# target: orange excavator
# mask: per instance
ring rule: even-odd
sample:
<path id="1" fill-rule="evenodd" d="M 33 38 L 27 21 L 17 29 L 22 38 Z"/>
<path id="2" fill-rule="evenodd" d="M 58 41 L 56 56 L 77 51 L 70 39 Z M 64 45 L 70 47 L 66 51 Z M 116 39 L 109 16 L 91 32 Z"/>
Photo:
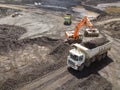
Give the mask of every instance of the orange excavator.
<path id="1" fill-rule="evenodd" d="M 81 20 L 80 21 L 76 26 L 75 30 L 74 31 L 66 32 L 65 31 L 66 38 L 67 36 L 67 41 L 71 43 L 76 42 L 76 43 L 80 43 L 82 40 L 83 38 L 83 36 L 80 32 L 79 34 L 79 29 L 83 26 L 85 25 L 89 28 L 85 29 L 84 34 L 85 37 L 89 37 L 89 36 L 91 37 L 95 37 L 99 36 L 99 31 L 95 28 L 94 28 L 92 24 L 86 16 Z"/>

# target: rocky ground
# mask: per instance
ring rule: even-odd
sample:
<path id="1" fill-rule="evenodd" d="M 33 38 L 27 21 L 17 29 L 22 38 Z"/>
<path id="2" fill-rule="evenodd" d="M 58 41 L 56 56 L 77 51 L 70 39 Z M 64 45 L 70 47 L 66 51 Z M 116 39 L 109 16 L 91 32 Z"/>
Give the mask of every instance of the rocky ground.
<path id="1" fill-rule="evenodd" d="M 65 43 L 64 40 L 65 39 L 64 32 L 66 31 L 73 30 L 75 26 L 78 21 L 74 20 L 71 26 L 64 26 L 63 23 L 64 19 L 63 18 L 63 13 L 61 12 L 51 11 L 47 10 L 47 13 L 45 10 L 41 9 L 34 8 L 28 7 L 28 10 L 20 12 L 22 14 L 15 17 L 11 17 L 11 13 L 4 17 L 0 19 L 0 90 L 96 90 L 96 88 L 99 90 L 119 90 L 120 82 L 120 68 L 120 63 L 119 59 L 120 59 L 119 55 L 120 51 L 119 49 L 120 45 L 120 40 L 119 42 L 120 37 L 120 33 L 119 29 L 120 23 L 119 17 L 120 18 L 119 14 L 108 14 L 100 16 L 95 20 L 93 20 L 93 24 L 100 30 L 101 34 L 102 35 L 108 38 L 113 41 L 112 49 L 108 52 L 108 57 L 102 61 L 93 63 L 89 68 L 84 68 L 83 71 L 79 72 L 69 68 L 67 68 L 66 64 L 66 60 L 68 53 L 68 52 L 71 47 L 71 46 Z"/>

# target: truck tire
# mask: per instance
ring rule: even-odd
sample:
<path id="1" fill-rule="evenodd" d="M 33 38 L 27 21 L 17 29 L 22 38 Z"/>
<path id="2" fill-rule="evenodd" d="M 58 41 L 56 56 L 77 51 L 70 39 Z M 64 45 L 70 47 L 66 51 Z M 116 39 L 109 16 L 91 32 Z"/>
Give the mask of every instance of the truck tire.
<path id="1" fill-rule="evenodd" d="M 82 65 L 77 68 L 79 69 L 77 70 L 82 71 L 84 67 L 84 64 L 80 64 Z"/>
<path id="2" fill-rule="evenodd" d="M 91 58 L 91 62 L 93 62 L 97 59 L 95 57 L 93 58 Z"/>
<path id="3" fill-rule="evenodd" d="M 96 34 L 96 37 L 99 37 L 99 34 Z"/>
<path id="4" fill-rule="evenodd" d="M 103 54 L 102 57 L 103 59 L 107 57 L 107 52 Z"/>
<path id="5" fill-rule="evenodd" d="M 97 57 L 98 61 L 101 61 L 103 57 L 104 56 L 100 55 Z"/>
<path id="6" fill-rule="evenodd" d="M 88 37 L 88 34 L 86 30 L 84 33 L 85 38 L 86 37 Z"/>
<path id="7" fill-rule="evenodd" d="M 91 61 L 89 60 L 85 62 L 85 66 L 88 67 L 91 65 Z"/>

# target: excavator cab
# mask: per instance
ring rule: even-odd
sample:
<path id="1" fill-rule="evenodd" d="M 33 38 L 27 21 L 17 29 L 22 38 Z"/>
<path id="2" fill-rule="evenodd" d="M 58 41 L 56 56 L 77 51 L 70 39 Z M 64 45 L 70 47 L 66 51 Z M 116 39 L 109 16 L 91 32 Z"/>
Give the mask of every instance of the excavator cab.
<path id="1" fill-rule="evenodd" d="M 80 33 L 80 31 L 76 37 L 72 36 L 74 35 L 74 32 L 72 31 L 68 31 L 70 32 L 65 32 L 65 36 L 67 37 L 66 43 L 72 44 L 73 43 L 81 43 L 83 39 L 83 34 Z"/>

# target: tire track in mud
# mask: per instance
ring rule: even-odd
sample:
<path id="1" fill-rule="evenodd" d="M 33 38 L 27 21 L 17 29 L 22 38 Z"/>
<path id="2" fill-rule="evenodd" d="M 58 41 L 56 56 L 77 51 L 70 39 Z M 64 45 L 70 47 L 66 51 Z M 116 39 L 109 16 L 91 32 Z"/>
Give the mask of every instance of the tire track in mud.
<path id="1" fill-rule="evenodd" d="M 48 86 L 61 78 L 68 74 L 68 72 L 63 72 L 63 73 L 59 75 L 48 81 L 33 89 L 38 90 L 36 89 L 41 90 L 47 86 Z"/>
<path id="2" fill-rule="evenodd" d="M 66 74 L 64 77 L 60 78 L 52 83 L 46 86 L 45 88 L 41 89 L 36 89 L 39 90 L 53 90 L 57 89 L 57 88 L 62 86 L 64 84 L 69 80 L 73 78 L 74 77 L 70 74 Z"/>
<path id="3" fill-rule="evenodd" d="M 47 85 L 47 84 L 44 83 L 47 83 L 47 82 L 51 84 L 50 82 L 50 79 L 54 83 L 55 81 L 54 80 L 55 80 L 55 78 L 57 78 L 63 74 L 64 75 L 64 73 L 65 73 L 65 76 L 63 78 L 59 78 L 62 79 L 60 80 L 61 83 L 61 80 L 63 80 L 66 79 L 68 77 L 70 78 L 69 76 L 70 76 L 70 74 L 65 73 L 67 71 L 67 66 L 61 68 L 52 72 L 44 76 L 43 76 L 43 78 L 38 79 L 24 86 L 22 88 L 18 88 L 17 90 L 34 90 L 35 88 L 39 88 L 39 86 L 44 85 L 44 86 Z M 57 83 L 59 83 L 59 79 L 57 80 Z M 54 81 L 54 82 L 53 81 Z M 64 81 L 65 82 L 65 81 Z M 45 85 L 44 84 L 45 84 Z M 51 85 L 50 86 L 51 86 Z"/>

